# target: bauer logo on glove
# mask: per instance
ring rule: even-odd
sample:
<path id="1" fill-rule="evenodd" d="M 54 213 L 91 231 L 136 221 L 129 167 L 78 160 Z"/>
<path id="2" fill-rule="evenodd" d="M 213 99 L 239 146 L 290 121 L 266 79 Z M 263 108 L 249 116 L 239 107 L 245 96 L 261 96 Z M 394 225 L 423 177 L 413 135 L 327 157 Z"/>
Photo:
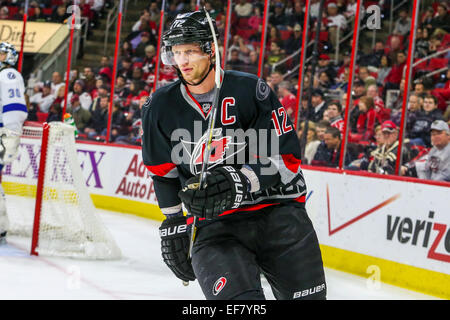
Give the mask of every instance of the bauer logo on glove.
<path id="1" fill-rule="evenodd" d="M 206 186 L 200 190 L 191 186 L 199 181 L 198 176 L 193 177 L 186 181 L 186 187 L 178 194 L 189 213 L 200 218 L 212 219 L 218 216 L 225 211 L 232 209 L 238 208 L 247 194 L 249 189 L 249 183 L 245 175 L 231 166 L 225 166 L 213 170 L 206 175 L 204 186 Z"/>

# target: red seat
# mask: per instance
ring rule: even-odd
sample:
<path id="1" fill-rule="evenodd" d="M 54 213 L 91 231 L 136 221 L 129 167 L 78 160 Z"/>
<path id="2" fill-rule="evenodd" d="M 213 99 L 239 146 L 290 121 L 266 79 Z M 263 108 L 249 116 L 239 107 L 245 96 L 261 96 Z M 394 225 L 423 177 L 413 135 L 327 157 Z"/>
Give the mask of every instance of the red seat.
<path id="1" fill-rule="evenodd" d="M 35 12 L 35 8 L 29 8 L 28 11 L 28 17 L 30 17 L 34 16 Z"/>
<path id="2" fill-rule="evenodd" d="M 290 37 L 293 32 L 290 30 L 280 30 L 280 32 L 281 40 L 285 41 L 286 40 Z"/>
<path id="3" fill-rule="evenodd" d="M 43 8 L 42 11 L 43 14 L 48 16 L 52 15 L 53 10 L 51 9 L 53 8 Z"/>
<path id="4" fill-rule="evenodd" d="M 445 58 L 432 58 L 429 63 L 429 65 L 428 67 L 430 71 L 432 71 L 440 69 L 446 67 L 448 64 L 448 60 Z"/>
<path id="5" fill-rule="evenodd" d="M 428 63 L 429 61 L 427 60 L 425 61 L 424 61 L 418 64 L 414 67 L 417 70 L 427 70 L 428 68 Z M 418 60 L 417 58 L 416 63 Z"/>
<path id="6" fill-rule="evenodd" d="M 256 31 L 257 30 L 247 29 L 237 29 L 236 34 L 237 34 L 243 38 L 243 39 L 248 40 Z"/>
<path id="7" fill-rule="evenodd" d="M 39 122 L 45 122 L 47 120 L 48 114 L 49 113 L 37 112 L 37 117 Z"/>
<path id="8" fill-rule="evenodd" d="M 237 28 L 239 28 L 248 29 L 249 27 L 249 23 L 248 25 L 249 18 L 245 17 L 240 17 L 239 19 L 238 17 L 238 21 Z"/>
<path id="9" fill-rule="evenodd" d="M 447 35 L 444 35 L 441 46 L 446 47 L 449 45 L 450 45 L 450 34 L 445 34 Z"/>
<path id="10" fill-rule="evenodd" d="M 12 18 L 18 13 L 19 9 L 20 8 L 15 6 L 11 6 L 9 7 L 8 8 L 9 17 L 10 19 Z"/>

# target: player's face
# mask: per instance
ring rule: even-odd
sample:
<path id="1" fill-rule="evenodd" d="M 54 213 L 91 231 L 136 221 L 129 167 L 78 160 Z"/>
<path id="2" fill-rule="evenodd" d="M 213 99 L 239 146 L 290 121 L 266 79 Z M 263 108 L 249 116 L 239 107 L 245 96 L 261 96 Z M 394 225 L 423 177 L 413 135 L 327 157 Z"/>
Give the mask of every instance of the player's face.
<path id="1" fill-rule="evenodd" d="M 183 77 L 186 81 L 190 83 L 194 83 L 201 80 L 209 69 L 209 65 L 210 61 L 209 56 L 203 52 L 198 44 L 180 44 L 172 47 L 172 51 L 174 56 L 174 59 Z"/>
<path id="2" fill-rule="evenodd" d="M 0 52 L 0 62 L 4 62 L 6 60 L 7 54 L 3 52 Z"/>

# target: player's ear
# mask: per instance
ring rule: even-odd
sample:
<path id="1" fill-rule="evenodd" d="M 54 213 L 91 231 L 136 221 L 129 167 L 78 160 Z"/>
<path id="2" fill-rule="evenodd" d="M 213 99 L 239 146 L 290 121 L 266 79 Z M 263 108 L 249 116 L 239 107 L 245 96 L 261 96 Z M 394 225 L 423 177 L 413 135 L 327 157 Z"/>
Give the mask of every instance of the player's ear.
<path id="1" fill-rule="evenodd" d="M 216 52 L 215 47 L 213 43 L 211 43 L 211 51 L 210 55 L 211 59 L 211 63 L 215 64 L 216 54 Z"/>

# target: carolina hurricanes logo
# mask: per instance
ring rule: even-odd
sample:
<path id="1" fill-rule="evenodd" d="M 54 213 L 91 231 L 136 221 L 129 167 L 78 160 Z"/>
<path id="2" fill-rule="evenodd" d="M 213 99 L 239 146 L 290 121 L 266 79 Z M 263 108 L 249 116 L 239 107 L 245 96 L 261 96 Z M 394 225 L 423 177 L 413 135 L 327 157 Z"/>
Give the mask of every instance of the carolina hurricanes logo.
<path id="1" fill-rule="evenodd" d="M 208 170 L 219 164 L 223 163 L 225 160 L 238 153 L 245 148 L 245 143 L 232 143 L 232 136 L 222 136 L 222 128 L 216 128 L 213 132 L 213 136 L 211 141 L 210 152 L 208 162 Z M 192 174 L 196 175 L 201 172 L 201 167 L 206 152 L 207 152 L 206 148 L 208 139 L 208 131 L 200 139 L 198 142 L 192 142 L 181 140 L 184 148 L 188 153 L 190 157 L 190 170 Z M 232 145 L 234 147 L 231 152 L 227 152 Z M 193 144 L 195 146 L 191 154 L 190 150 Z"/>
<path id="2" fill-rule="evenodd" d="M 218 295 L 225 286 L 227 282 L 227 279 L 224 277 L 220 277 L 215 283 L 213 287 L 213 295 L 216 296 Z"/>

